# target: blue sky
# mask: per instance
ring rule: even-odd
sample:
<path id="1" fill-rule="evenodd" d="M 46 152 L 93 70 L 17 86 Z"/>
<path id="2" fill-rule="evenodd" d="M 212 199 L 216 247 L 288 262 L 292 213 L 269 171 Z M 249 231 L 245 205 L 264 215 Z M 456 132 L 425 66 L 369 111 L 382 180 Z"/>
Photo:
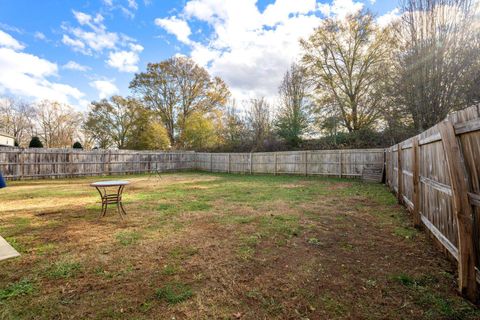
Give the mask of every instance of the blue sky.
<path id="1" fill-rule="evenodd" d="M 262 95 L 273 99 L 282 76 L 289 64 L 299 57 L 298 39 L 309 35 L 325 16 L 340 17 L 365 6 L 378 15 L 380 23 L 386 23 L 398 14 L 396 1 L 350 0 L 184 0 L 180 1 L 150 0 L 104 0 L 94 1 L 50 0 L 38 1 L 16 0 L 0 0 L 0 95 L 12 95 L 31 100 L 44 99 L 55 99 L 71 104 L 80 110 L 87 110 L 90 101 L 116 94 L 129 95 L 128 84 L 135 72 L 143 71 L 148 62 L 157 62 L 178 54 L 190 56 L 213 74 L 224 78 L 238 101 Z"/>

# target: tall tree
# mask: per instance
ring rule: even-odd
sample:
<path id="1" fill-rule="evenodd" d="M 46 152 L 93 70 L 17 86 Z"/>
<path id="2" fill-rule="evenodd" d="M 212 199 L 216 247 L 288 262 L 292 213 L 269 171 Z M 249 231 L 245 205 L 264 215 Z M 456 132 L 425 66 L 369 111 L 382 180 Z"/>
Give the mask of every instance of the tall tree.
<path id="1" fill-rule="evenodd" d="M 141 113 L 143 107 L 139 101 L 130 97 L 125 98 L 120 96 L 112 96 L 109 100 L 103 99 L 97 102 L 92 102 L 91 109 L 84 124 L 84 128 L 93 136 L 100 148 L 107 148 L 112 145 L 117 148 L 122 149 L 126 148 L 128 136 L 131 132 L 138 117 Z"/>
<path id="2" fill-rule="evenodd" d="M 372 126 L 379 119 L 380 111 L 385 99 L 377 87 L 384 75 L 382 68 L 388 61 L 389 52 L 393 43 L 393 37 L 390 28 L 381 28 L 376 25 L 374 18 L 370 13 L 362 11 L 341 19 L 325 19 L 322 23 L 307 40 L 301 40 L 301 45 L 304 51 L 302 62 L 303 66 L 307 70 L 316 94 L 319 108 L 336 108 L 342 119 L 342 123 L 351 132 Z"/>
<path id="3" fill-rule="evenodd" d="M 34 107 L 30 103 L 11 97 L 0 98 L 0 131 L 12 135 L 17 143 L 22 146 L 26 146 L 28 143 L 34 127 L 35 111 Z"/>
<path id="4" fill-rule="evenodd" d="M 189 58 L 181 57 L 174 57 L 158 63 L 149 63 L 146 71 L 135 75 L 130 84 L 130 88 L 139 95 L 146 105 L 159 116 L 168 132 L 170 140 L 172 146 L 178 144 L 186 125 L 186 119 L 195 112 L 204 114 L 224 106 L 230 94 L 227 85 L 218 77 L 212 78 L 205 69 L 199 66 Z"/>
<path id="5" fill-rule="evenodd" d="M 398 102 L 406 108 L 413 119 L 414 125 L 417 131 L 422 131 L 432 126 L 446 117 L 449 112 L 467 107 L 476 100 L 476 96 L 471 94 L 478 75 L 475 71 L 480 67 L 480 27 L 478 23 L 478 1 L 474 0 L 404 0 L 401 7 L 402 19 L 398 34 L 401 45 L 399 52 L 397 87 Z M 477 86 L 473 91 L 479 91 Z"/>
<path id="6" fill-rule="evenodd" d="M 73 143 L 74 139 L 78 137 L 78 131 L 81 124 L 82 117 L 80 113 L 75 111 L 70 105 L 60 103 L 60 102 L 48 100 L 44 100 L 36 104 L 36 109 L 37 125 L 41 139 L 42 139 L 46 148 L 69 148 Z"/>
<path id="7" fill-rule="evenodd" d="M 307 108 L 309 107 L 306 72 L 303 68 L 296 64 L 292 64 L 289 70 L 285 74 L 279 89 L 280 99 L 280 108 L 275 123 L 277 130 L 279 136 L 283 138 L 290 147 L 298 147 L 309 125 L 309 117 Z"/>
<path id="8" fill-rule="evenodd" d="M 233 99 L 232 101 L 223 114 L 224 119 L 223 132 L 222 137 L 223 135 L 224 146 L 228 151 L 232 151 L 245 150 L 248 146 L 248 132 L 246 122 L 241 112 L 237 109 L 236 104 Z"/>
<path id="9" fill-rule="evenodd" d="M 271 138 L 272 132 L 271 113 L 270 106 L 265 99 L 266 98 L 262 98 L 250 99 L 250 108 L 247 113 L 247 124 L 250 131 L 254 150 L 262 150 L 267 142 Z"/>

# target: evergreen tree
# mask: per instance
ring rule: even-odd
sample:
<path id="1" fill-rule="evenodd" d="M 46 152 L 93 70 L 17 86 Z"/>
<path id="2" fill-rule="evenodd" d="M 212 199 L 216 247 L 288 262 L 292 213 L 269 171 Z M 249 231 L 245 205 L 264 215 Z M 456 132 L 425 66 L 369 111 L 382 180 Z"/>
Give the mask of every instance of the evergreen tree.
<path id="1" fill-rule="evenodd" d="M 83 149 L 83 147 L 81 143 L 77 141 L 77 142 L 74 143 L 73 146 L 74 149 Z"/>
<path id="2" fill-rule="evenodd" d="M 39 137 L 35 136 L 33 136 L 29 144 L 29 148 L 43 148 L 43 144 L 40 140 Z"/>

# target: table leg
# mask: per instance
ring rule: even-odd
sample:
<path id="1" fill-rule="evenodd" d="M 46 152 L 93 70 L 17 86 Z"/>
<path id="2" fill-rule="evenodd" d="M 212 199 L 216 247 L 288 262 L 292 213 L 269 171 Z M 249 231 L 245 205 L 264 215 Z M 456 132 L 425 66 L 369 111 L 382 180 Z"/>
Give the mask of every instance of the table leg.
<path id="1" fill-rule="evenodd" d="M 99 187 L 96 187 L 97 191 L 98 191 L 101 198 L 102 204 L 102 209 L 100 214 L 98 218 L 99 218 L 105 215 L 107 207 L 107 204 L 104 195 L 101 191 Z"/>
<path id="2" fill-rule="evenodd" d="M 124 218 L 123 217 L 123 211 L 124 213 L 123 207 L 121 201 L 122 194 L 124 186 L 122 185 L 121 187 L 120 185 L 117 191 L 116 203 L 117 207 L 117 211 L 123 221 Z"/>
<path id="3" fill-rule="evenodd" d="M 125 186 L 123 185 L 121 186 L 120 187 L 119 192 L 119 196 L 118 201 L 120 205 L 121 210 L 125 216 L 126 214 L 126 212 L 123 206 L 122 198 L 123 192 Z"/>

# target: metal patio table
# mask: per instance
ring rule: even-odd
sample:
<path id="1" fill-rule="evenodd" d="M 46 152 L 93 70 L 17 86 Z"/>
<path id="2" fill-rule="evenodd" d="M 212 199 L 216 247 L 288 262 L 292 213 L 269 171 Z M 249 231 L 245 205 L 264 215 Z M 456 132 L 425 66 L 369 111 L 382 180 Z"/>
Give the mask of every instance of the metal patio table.
<path id="1" fill-rule="evenodd" d="M 122 203 L 122 194 L 124 189 L 126 185 L 130 184 L 130 182 L 125 180 L 117 180 L 115 181 L 103 181 L 91 183 L 90 186 L 95 187 L 99 193 L 102 201 L 102 211 L 99 217 L 102 217 L 106 215 L 107 208 L 108 204 L 117 204 L 117 212 L 123 220 L 123 216 L 127 214 Z M 107 193 L 108 188 L 113 188 L 114 186 L 116 189 L 116 193 Z"/>

